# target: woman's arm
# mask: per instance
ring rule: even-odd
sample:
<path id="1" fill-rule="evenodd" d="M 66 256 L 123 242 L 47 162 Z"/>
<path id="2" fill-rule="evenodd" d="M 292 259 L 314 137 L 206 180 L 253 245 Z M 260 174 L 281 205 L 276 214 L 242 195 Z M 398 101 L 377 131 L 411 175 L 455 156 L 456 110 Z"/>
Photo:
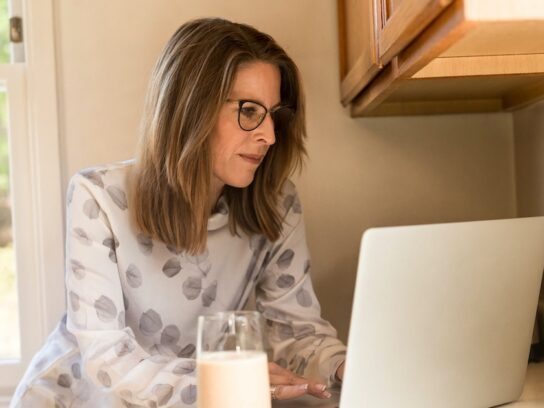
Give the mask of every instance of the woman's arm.
<path id="1" fill-rule="evenodd" d="M 267 321 L 267 333 L 274 361 L 300 375 L 331 385 L 337 381 L 336 376 L 338 370 L 345 358 L 346 347 L 336 338 L 336 330 L 320 316 L 320 306 L 312 286 L 310 261 L 306 240 L 301 206 L 293 185 L 289 183 L 284 189 L 282 204 L 286 212 L 282 237 L 274 244 L 265 260 L 256 291 L 257 299 L 257 307 L 263 314 Z"/>
<path id="2" fill-rule="evenodd" d="M 84 177 L 80 174 L 75 175 L 70 182 L 67 211 L 66 260 L 66 287 L 68 311 L 67 328 L 76 337 L 80 350 L 84 369 L 88 378 L 98 386 L 109 390 L 124 401 L 134 404 L 141 404 L 153 401 L 158 406 L 169 406 L 181 402 L 191 405 L 196 399 L 195 359 L 149 355 L 137 342 L 133 330 L 125 324 L 125 299 L 121 285 L 115 250 L 119 244 L 111 229 L 105 203 L 111 203 L 123 208 L 123 192 L 119 189 L 106 191 L 98 175 L 90 173 Z M 149 315 L 149 323 L 153 324 L 153 316 Z"/>

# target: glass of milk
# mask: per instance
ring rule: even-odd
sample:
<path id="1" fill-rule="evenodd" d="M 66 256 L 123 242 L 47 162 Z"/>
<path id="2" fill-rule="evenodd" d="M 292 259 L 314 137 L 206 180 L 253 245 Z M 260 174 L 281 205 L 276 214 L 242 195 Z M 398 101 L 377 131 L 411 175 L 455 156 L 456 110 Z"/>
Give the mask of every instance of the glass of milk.
<path id="1" fill-rule="evenodd" d="M 263 348 L 262 327 L 262 322 L 260 313 L 253 311 L 228 311 L 198 317 L 197 349 L 197 399 L 199 408 L 271 408 L 267 356 Z"/>

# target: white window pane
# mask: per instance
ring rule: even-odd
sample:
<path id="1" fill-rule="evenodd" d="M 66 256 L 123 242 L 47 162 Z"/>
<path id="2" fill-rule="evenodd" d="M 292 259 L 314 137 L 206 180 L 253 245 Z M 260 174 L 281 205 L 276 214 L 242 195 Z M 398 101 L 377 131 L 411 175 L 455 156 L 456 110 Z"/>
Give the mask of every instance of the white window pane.
<path id="1" fill-rule="evenodd" d="M 18 359 L 20 355 L 20 347 L 19 326 L 18 305 L 15 266 L 15 260 L 12 235 L 12 221 L 9 164 L 9 151 L 7 117 L 7 95 L 5 89 L 0 89 L 0 359 Z"/>

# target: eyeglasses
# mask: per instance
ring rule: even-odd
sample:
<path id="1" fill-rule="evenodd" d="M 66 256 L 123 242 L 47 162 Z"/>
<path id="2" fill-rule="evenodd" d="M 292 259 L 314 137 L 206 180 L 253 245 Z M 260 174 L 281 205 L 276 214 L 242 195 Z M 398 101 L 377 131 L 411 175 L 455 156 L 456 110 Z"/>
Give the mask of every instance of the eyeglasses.
<path id="1" fill-rule="evenodd" d="M 288 106 L 278 106 L 270 110 L 258 102 L 250 100 L 237 100 L 227 99 L 227 102 L 238 102 L 238 123 L 241 129 L 245 131 L 252 131 L 261 125 L 267 114 L 270 114 L 274 124 L 274 129 L 276 133 L 290 123 L 294 116 L 294 110 Z"/>

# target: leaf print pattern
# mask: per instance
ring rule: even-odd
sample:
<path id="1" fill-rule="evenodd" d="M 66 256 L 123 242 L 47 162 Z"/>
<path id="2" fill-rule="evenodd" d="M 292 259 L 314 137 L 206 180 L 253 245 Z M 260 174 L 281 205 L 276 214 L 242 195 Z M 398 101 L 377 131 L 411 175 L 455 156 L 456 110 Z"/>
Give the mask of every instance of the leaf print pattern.
<path id="1" fill-rule="evenodd" d="M 60 374 L 58 378 L 57 383 L 58 385 L 64 388 L 70 388 L 72 384 L 72 380 L 68 374 Z"/>
<path id="2" fill-rule="evenodd" d="M 71 307 L 73 311 L 77 311 L 80 309 L 79 296 L 75 293 L 72 291 L 70 291 L 69 294 L 69 299 Z"/>
<path id="3" fill-rule="evenodd" d="M 103 241 L 103 245 L 109 248 L 110 248 L 109 255 L 110 260 L 115 263 L 117 263 L 116 248 L 119 247 L 119 242 L 115 236 L 112 237 L 114 238 L 107 238 Z"/>
<path id="4" fill-rule="evenodd" d="M 139 327 L 141 332 L 145 335 L 150 336 L 159 331 L 162 327 L 162 322 L 161 318 L 157 312 L 152 309 L 150 309 L 143 313 L 140 319 Z"/>
<path id="5" fill-rule="evenodd" d="M 98 218 L 100 210 L 100 208 L 98 204 L 95 199 L 91 198 L 92 199 L 89 199 L 84 203 L 83 212 L 89 219 L 94 219 Z"/>
<path id="6" fill-rule="evenodd" d="M 109 322 L 117 318 L 117 310 L 115 305 L 113 301 L 109 297 L 105 296 L 101 296 L 98 300 L 95 301 L 94 306 L 95 310 L 99 319 L 104 322 Z"/>
<path id="7" fill-rule="evenodd" d="M 85 245 L 90 246 L 92 242 L 85 231 L 81 228 L 77 227 L 78 228 L 74 228 L 73 233 L 74 237 L 80 242 Z"/>
<path id="8" fill-rule="evenodd" d="M 113 202 L 123 211 L 127 209 L 127 201 L 125 193 L 118 187 L 114 186 L 107 186 L 106 190 Z"/>
<path id="9" fill-rule="evenodd" d="M 183 388 L 181 392 L 181 399 L 183 403 L 188 405 L 192 404 L 196 401 L 197 393 L 197 386 L 193 384 L 190 384 Z"/>
<path id="10" fill-rule="evenodd" d="M 183 294 L 188 300 L 192 300 L 196 299 L 199 295 L 202 289 L 202 278 L 188 277 L 183 284 Z"/>
<path id="11" fill-rule="evenodd" d="M 196 350 L 196 348 L 194 344 L 188 344 L 178 353 L 178 357 L 187 358 L 191 358 L 195 352 Z"/>
<path id="12" fill-rule="evenodd" d="M 182 268 L 180 264 L 180 261 L 176 258 L 170 258 L 164 265 L 162 269 L 163 273 L 168 277 L 171 278 L 178 274 L 181 270 Z"/>
<path id="13" fill-rule="evenodd" d="M 309 259 L 305 261 L 304 266 L 304 274 L 306 274 L 310 272 L 311 267 L 311 263 Z"/>
<path id="14" fill-rule="evenodd" d="M 193 360 L 186 360 L 188 361 L 183 361 L 177 364 L 174 368 L 172 372 L 177 375 L 184 376 L 182 375 L 190 374 L 194 372 L 196 367 L 196 362 Z"/>
<path id="15" fill-rule="evenodd" d="M 207 247 L 204 252 L 200 254 L 195 255 L 185 254 L 185 258 L 188 262 L 193 264 L 197 266 L 198 270 L 202 273 L 204 277 L 207 277 L 212 265 L 208 259 L 209 253 Z"/>
<path id="16" fill-rule="evenodd" d="M 181 254 L 182 250 L 179 250 L 174 247 L 175 246 L 170 245 L 166 245 L 167 249 L 172 253 L 176 255 L 177 255 Z"/>
<path id="17" fill-rule="evenodd" d="M 79 261 L 75 260 L 71 259 L 73 260 L 70 260 L 70 265 L 73 273 L 76 278 L 76 279 L 80 280 L 84 278 L 85 276 L 85 268 Z"/>
<path id="18" fill-rule="evenodd" d="M 202 296 L 202 300 L 203 306 L 208 307 L 215 301 L 217 292 L 217 281 L 214 281 L 213 283 L 204 290 Z"/>
<path id="19" fill-rule="evenodd" d="M 283 206 L 286 211 L 288 211 L 292 207 L 294 200 L 294 195 L 288 195 L 284 197 Z"/>
<path id="20" fill-rule="evenodd" d="M 312 304 L 312 299 L 310 294 L 307 290 L 303 289 L 301 289 L 297 292 L 296 296 L 297 302 L 300 306 L 305 307 L 310 307 Z"/>
<path id="21" fill-rule="evenodd" d="M 111 188 L 103 190 L 81 177 L 70 184 L 75 185 L 70 215 L 69 233 L 71 240 L 68 256 L 67 303 L 70 325 L 77 337 L 81 328 L 105 333 L 103 345 L 98 338 L 87 356 L 93 356 L 93 383 L 88 382 L 78 354 L 57 368 L 47 381 L 60 391 L 56 393 L 65 406 L 71 406 L 72 398 L 66 397 L 73 392 L 76 405 L 90 396 L 91 405 L 95 401 L 97 384 L 114 388 L 120 380 L 121 397 L 127 397 L 123 404 L 128 407 L 145 406 L 149 408 L 168 405 L 183 406 L 197 404 L 197 387 L 191 384 L 196 374 L 194 331 L 189 330 L 185 315 L 192 309 L 201 312 L 241 307 L 248 297 L 246 291 L 238 292 L 239 288 L 262 288 L 257 305 L 266 317 L 272 347 L 281 347 L 280 336 L 294 346 L 287 354 L 276 348 L 277 363 L 292 369 L 303 370 L 308 363 L 313 364 L 309 350 L 318 349 L 313 341 L 329 333 L 316 316 L 318 308 L 309 279 L 310 268 L 305 246 L 290 238 L 304 236 L 290 233 L 300 224 L 295 216 L 285 220 L 288 234 L 282 235 L 280 240 L 272 243 L 261 235 L 231 237 L 226 228 L 210 233 L 209 249 L 194 257 L 139 232 L 126 223 L 128 213 L 122 211 L 128 204 L 124 180 L 117 171 L 105 174 L 96 172 L 93 178 L 108 186 L 119 187 L 119 192 Z M 131 371 L 138 374 L 128 380 L 125 364 L 129 369 L 140 363 L 143 369 Z M 296 211 L 296 196 L 292 195 L 288 218 Z M 272 295 L 284 296 L 285 302 L 277 308 Z M 128 332 L 136 333 L 137 338 L 142 340 L 140 346 Z M 117 285 L 120 273 L 122 286 L 105 286 L 112 282 Z M 108 259 L 109 252 L 119 262 L 115 264 Z M 44 370 L 57 360 L 50 358 Z M 297 354 L 301 357 L 288 363 L 289 359 Z M 100 329 L 117 332 L 110 336 Z M 314 336 L 297 343 L 294 339 Z M 118 242 L 111 233 L 112 229 L 117 233 Z M 326 372 L 328 366 L 325 362 L 321 372 Z M 112 220 L 112 226 L 108 229 L 107 220 Z"/>
<path id="22" fill-rule="evenodd" d="M 71 365 L 71 371 L 73 376 L 77 379 L 81 379 L 81 368 L 80 364 L 76 362 Z"/>
<path id="23" fill-rule="evenodd" d="M 153 246 L 153 242 L 151 237 L 147 235 L 140 233 L 137 236 L 137 240 L 138 246 L 142 253 L 146 255 L 150 255 L 152 252 Z"/>
<path id="24" fill-rule="evenodd" d="M 256 253 L 260 253 L 265 247 L 267 242 L 266 238 L 262 235 L 254 235 L 250 238 L 250 242 L 249 245 L 251 250 Z"/>
<path id="25" fill-rule="evenodd" d="M 142 284 L 142 275 L 140 271 L 134 264 L 130 264 L 127 269 L 126 274 L 126 279 L 129 286 L 133 288 L 137 288 L 141 286 Z"/>
<path id="26" fill-rule="evenodd" d="M 109 375 L 106 371 L 102 370 L 99 370 L 97 374 L 97 378 L 98 380 L 103 386 L 108 388 L 111 387 L 111 379 Z"/>
<path id="27" fill-rule="evenodd" d="M 278 267 L 282 270 L 289 268 L 294 258 L 294 251 L 290 249 L 287 249 L 281 254 L 276 263 Z"/>
<path id="28" fill-rule="evenodd" d="M 169 401 L 173 394 L 173 386 L 172 386 L 168 384 L 157 384 L 152 388 L 152 393 L 157 396 L 159 406 L 165 404 Z"/>
<path id="29" fill-rule="evenodd" d="M 276 281 L 276 285 L 280 288 L 285 289 L 290 287 L 294 284 L 295 280 L 294 276 L 287 274 L 283 274 L 279 276 L 279 277 Z"/>
<path id="30" fill-rule="evenodd" d="M 180 331 L 178 327 L 174 325 L 167 325 L 163 330 L 161 334 L 161 339 L 160 341 L 161 345 L 169 347 L 174 345 L 179 341 L 180 335 Z"/>
<path id="31" fill-rule="evenodd" d="M 99 173 L 92 170 L 87 170 L 89 171 L 85 171 L 81 172 L 82 175 L 93 183 L 93 184 L 102 188 L 104 188 L 104 183 L 103 183 L 101 175 Z"/>
<path id="32" fill-rule="evenodd" d="M 283 205 L 285 210 L 287 211 L 291 210 L 296 214 L 301 214 L 302 212 L 302 207 L 299 199 L 297 194 L 293 194 L 295 195 L 287 195 L 284 199 Z"/>

